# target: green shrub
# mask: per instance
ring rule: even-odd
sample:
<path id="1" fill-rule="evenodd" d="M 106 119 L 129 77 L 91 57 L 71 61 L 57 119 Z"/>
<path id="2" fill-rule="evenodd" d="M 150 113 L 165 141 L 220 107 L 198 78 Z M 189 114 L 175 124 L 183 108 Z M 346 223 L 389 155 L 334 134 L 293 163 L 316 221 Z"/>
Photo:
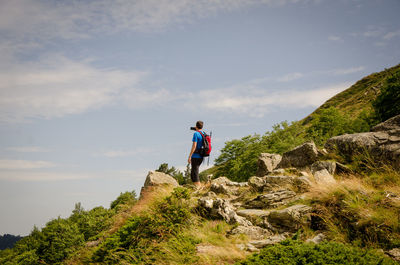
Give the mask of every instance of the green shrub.
<path id="1" fill-rule="evenodd" d="M 386 80 L 383 87 L 381 88 L 381 92 L 374 102 L 373 101 L 373 105 L 379 122 L 384 121 L 392 117 L 400 114 L 400 70 L 396 70 L 398 71 L 389 76 Z"/>
<path id="2" fill-rule="evenodd" d="M 113 264 L 118 264 L 123 261 L 136 263 L 141 262 L 148 261 L 156 251 L 154 250 L 155 244 L 162 242 L 178 234 L 188 223 L 190 217 L 189 202 L 190 195 L 187 189 L 179 187 L 174 190 L 171 195 L 156 204 L 153 210 L 139 216 L 135 216 L 128 220 L 119 230 L 104 241 L 95 252 L 92 259 L 96 262 L 103 262 Z"/>
<path id="3" fill-rule="evenodd" d="M 302 243 L 297 241 L 287 240 L 279 244 L 265 247 L 260 252 L 249 257 L 244 261 L 238 263 L 236 264 L 249 265 L 256 265 L 264 264 L 275 265 L 318 264 L 322 265 L 327 264 L 343 264 L 350 265 L 379 264 L 383 265 L 398 264 L 381 254 L 375 251 L 332 242 L 327 242 L 319 244 L 308 243 Z"/>
<path id="4" fill-rule="evenodd" d="M 89 211 L 85 211 L 81 206 L 80 203 L 77 203 L 74 210 L 72 214 L 69 218 L 69 220 L 77 225 L 79 230 L 84 236 L 85 241 L 96 239 L 94 237 L 106 229 L 109 228 L 112 222 L 112 218 L 114 212 L 103 207 L 96 207 Z M 121 201 L 133 201 L 129 195 L 128 199 L 119 199 Z M 125 195 L 121 194 L 120 197 Z"/>
<path id="5" fill-rule="evenodd" d="M 117 199 L 112 202 L 110 206 L 111 209 L 115 209 L 118 207 L 116 206 L 127 204 L 132 204 L 136 202 L 137 200 L 136 192 L 134 190 L 132 191 L 127 191 L 123 193 L 121 192 Z"/>

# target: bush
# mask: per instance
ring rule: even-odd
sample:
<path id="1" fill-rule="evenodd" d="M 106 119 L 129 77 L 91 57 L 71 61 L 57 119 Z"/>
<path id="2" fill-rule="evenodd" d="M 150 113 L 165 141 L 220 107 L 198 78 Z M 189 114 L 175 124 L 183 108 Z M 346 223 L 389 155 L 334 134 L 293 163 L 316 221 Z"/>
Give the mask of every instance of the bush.
<path id="1" fill-rule="evenodd" d="M 284 265 L 307 264 L 318 264 L 322 265 L 327 264 L 344 264 L 348 265 L 365 264 L 381 264 L 383 265 L 398 264 L 376 251 L 365 249 L 333 242 L 327 242 L 319 244 L 307 243 L 303 243 L 291 240 L 285 240 L 279 244 L 263 248 L 260 252 L 249 257 L 244 261 L 238 263 L 236 264 L 249 265 L 258 265 L 262 264 L 277 265 L 286 264 Z"/>
<path id="2" fill-rule="evenodd" d="M 380 94 L 373 103 L 374 108 L 379 122 L 384 121 L 392 117 L 400 114 L 400 71 L 394 73 L 389 77 L 388 77 L 384 85 L 381 89 L 381 93 Z"/>
<path id="3" fill-rule="evenodd" d="M 154 210 L 139 216 L 135 216 L 128 220 L 126 224 L 115 233 L 104 241 L 93 255 L 93 261 L 98 262 L 103 262 L 115 264 L 119 264 L 123 261 L 136 263 L 145 261 L 148 262 L 157 250 L 154 249 L 155 244 L 165 241 L 172 237 L 177 235 L 188 222 L 190 216 L 189 205 L 189 193 L 187 189 L 183 188 L 176 188 L 171 195 L 156 204 Z"/>
<path id="4" fill-rule="evenodd" d="M 121 192 L 117 199 L 112 202 L 110 206 L 111 209 L 115 209 L 118 207 L 116 206 L 127 204 L 132 204 L 136 202 L 137 200 L 136 192 L 134 191 L 128 192 L 128 191 L 124 193 Z"/>

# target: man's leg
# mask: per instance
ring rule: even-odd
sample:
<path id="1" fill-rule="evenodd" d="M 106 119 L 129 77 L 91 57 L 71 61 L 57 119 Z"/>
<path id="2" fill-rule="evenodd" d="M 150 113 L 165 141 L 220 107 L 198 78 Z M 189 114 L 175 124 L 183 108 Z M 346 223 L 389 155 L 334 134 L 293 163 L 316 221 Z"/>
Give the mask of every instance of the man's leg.
<path id="1" fill-rule="evenodd" d="M 191 173 L 191 178 L 193 183 L 198 187 L 202 186 L 201 185 L 199 175 L 199 167 L 201 164 L 203 160 L 203 158 L 191 158 L 191 166 L 192 164 Z"/>

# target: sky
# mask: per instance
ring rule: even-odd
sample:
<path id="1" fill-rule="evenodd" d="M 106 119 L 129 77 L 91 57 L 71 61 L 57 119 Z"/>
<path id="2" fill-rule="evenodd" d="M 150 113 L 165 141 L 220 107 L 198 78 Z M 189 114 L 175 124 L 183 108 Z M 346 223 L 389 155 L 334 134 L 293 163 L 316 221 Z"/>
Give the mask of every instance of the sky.
<path id="1" fill-rule="evenodd" d="M 211 166 L 226 141 L 256 133 L 263 134 L 278 122 L 302 119 L 332 96 L 344 90 L 363 77 L 400 63 L 400 1 L 395 0 L 101 0 L 0 0 L 0 234 L 28 235 L 35 224 L 40 228 L 53 218 L 68 217 L 78 201 L 87 210 L 97 206 L 107 207 L 122 192 L 135 190 L 138 195 L 148 171 L 156 169 L 162 163 L 185 169 L 193 132 L 188 129 L 198 120 L 204 121 L 204 130 L 212 133 L 213 150 L 210 161 Z"/>

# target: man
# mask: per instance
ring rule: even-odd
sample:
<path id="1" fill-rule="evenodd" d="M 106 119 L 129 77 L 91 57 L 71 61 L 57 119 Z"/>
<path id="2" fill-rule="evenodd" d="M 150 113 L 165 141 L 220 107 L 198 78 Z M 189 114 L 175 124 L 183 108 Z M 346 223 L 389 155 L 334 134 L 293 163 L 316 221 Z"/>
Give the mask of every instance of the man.
<path id="1" fill-rule="evenodd" d="M 203 160 L 203 158 L 198 152 L 202 146 L 203 145 L 202 136 L 200 132 L 200 131 L 203 127 L 203 122 L 201 121 L 197 121 L 196 124 L 196 132 L 193 134 L 191 151 L 188 159 L 188 163 L 191 164 L 191 177 L 192 181 L 197 188 L 200 188 L 201 186 L 199 175 L 199 168 Z M 204 136 L 204 132 L 202 132 L 203 134 Z"/>

